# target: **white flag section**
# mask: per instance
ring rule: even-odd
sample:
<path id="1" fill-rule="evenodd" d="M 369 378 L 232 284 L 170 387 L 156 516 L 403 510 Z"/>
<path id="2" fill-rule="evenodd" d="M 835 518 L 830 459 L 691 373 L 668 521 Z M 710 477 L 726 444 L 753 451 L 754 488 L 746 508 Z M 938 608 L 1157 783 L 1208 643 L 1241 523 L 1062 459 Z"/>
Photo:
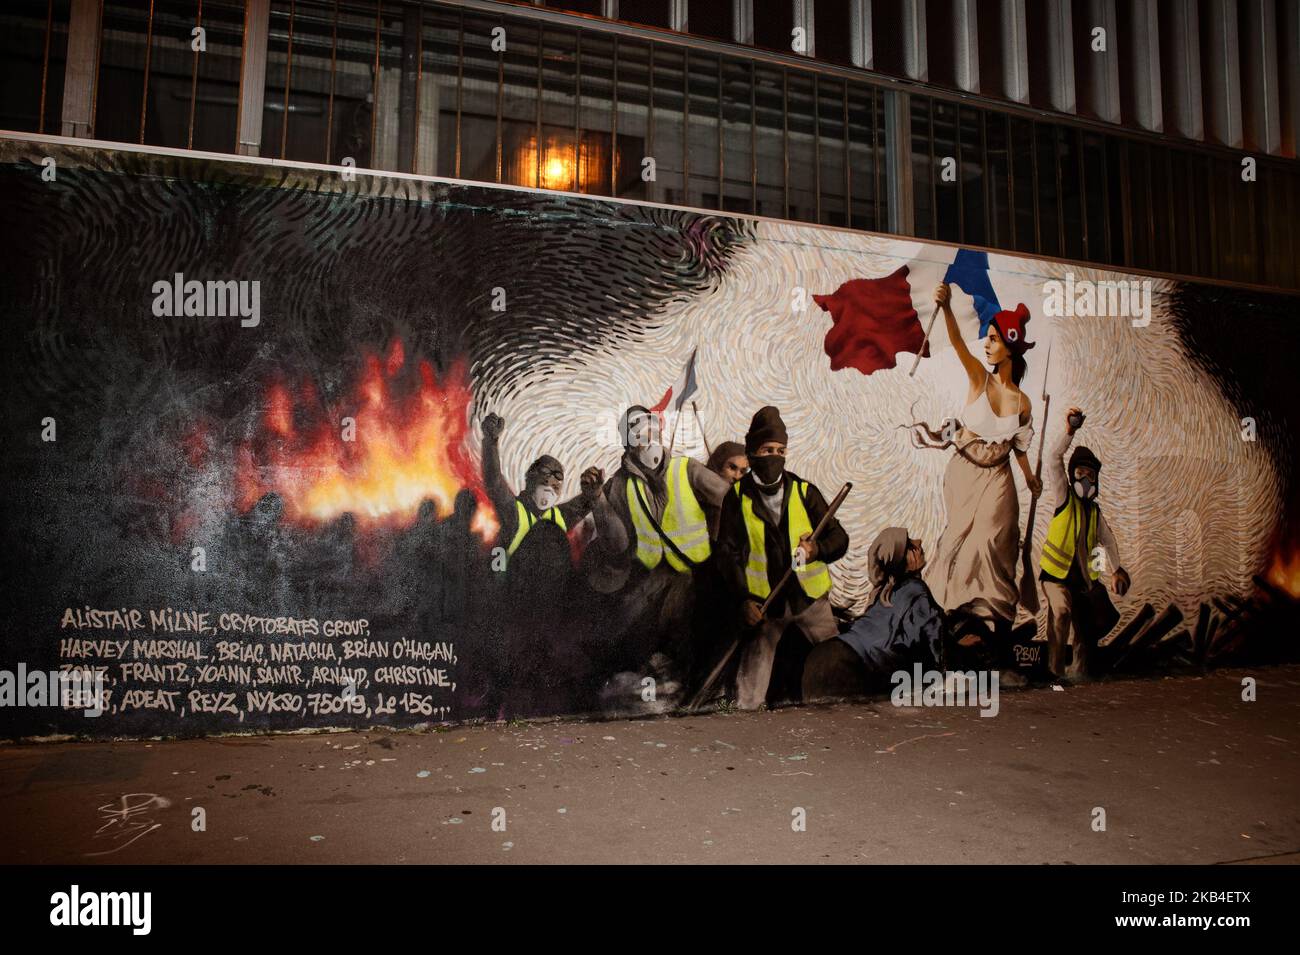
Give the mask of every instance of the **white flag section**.
<path id="1" fill-rule="evenodd" d="M 909 270 L 908 278 L 912 296 L 912 303 L 923 329 L 929 329 L 929 349 L 931 355 L 952 347 L 941 314 L 935 315 L 934 293 L 936 288 L 943 280 L 957 250 L 917 245 L 918 257 L 907 262 Z M 955 286 L 952 290 L 951 304 L 965 341 L 972 343 L 979 338 L 979 321 L 971 296 Z M 908 361 L 906 367 L 910 368 L 912 363 Z"/>
<path id="2" fill-rule="evenodd" d="M 680 413 L 687 399 L 697 391 L 697 386 L 695 370 L 698 347 L 692 351 L 687 363 L 672 389 L 671 404 L 674 412 Z"/>
<path id="3" fill-rule="evenodd" d="M 989 317 L 999 308 L 1011 310 L 1021 301 L 1027 305 L 1032 315 L 1039 313 L 1041 295 L 1035 286 L 1031 289 L 1020 274 L 1024 262 L 999 255 L 920 243 L 909 243 L 900 248 L 899 264 L 907 264 L 912 303 L 923 329 L 930 328 L 929 346 L 932 355 L 952 347 L 940 313 L 931 328 L 930 321 L 935 309 L 934 291 L 946 279 L 951 287 L 951 305 L 964 341 L 973 348 L 983 336 Z"/>

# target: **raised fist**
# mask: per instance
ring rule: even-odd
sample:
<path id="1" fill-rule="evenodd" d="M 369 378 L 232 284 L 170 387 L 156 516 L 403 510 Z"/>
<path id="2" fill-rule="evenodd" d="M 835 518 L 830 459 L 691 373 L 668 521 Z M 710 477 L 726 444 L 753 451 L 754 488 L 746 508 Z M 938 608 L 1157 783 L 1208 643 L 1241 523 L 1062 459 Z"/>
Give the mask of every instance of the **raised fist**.
<path id="1" fill-rule="evenodd" d="M 604 478 L 603 469 L 593 466 L 585 470 L 580 477 L 581 488 L 584 496 L 589 502 L 593 502 L 601 495 Z"/>
<path id="2" fill-rule="evenodd" d="M 505 425 L 502 417 L 494 413 L 490 413 L 482 420 L 482 429 L 485 436 L 494 440 L 500 437 Z"/>
<path id="3" fill-rule="evenodd" d="M 939 284 L 936 288 L 934 298 L 935 303 L 940 306 L 945 306 L 949 303 L 950 297 L 950 286 L 945 282 Z"/>
<path id="4" fill-rule="evenodd" d="M 1129 576 L 1123 568 L 1117 568 L 1113 575 L 1112 585 L 1115 593 L 1120 596 L 1125 596 L 1131 585 L 1131 581 Z"/>

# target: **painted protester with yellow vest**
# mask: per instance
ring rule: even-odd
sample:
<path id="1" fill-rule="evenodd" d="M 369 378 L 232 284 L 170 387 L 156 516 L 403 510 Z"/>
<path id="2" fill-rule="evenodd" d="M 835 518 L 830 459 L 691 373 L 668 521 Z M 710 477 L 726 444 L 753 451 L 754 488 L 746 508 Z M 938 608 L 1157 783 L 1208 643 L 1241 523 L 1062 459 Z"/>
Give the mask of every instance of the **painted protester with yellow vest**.
<path id="1" fill-rule="evenodd" d="M 530 532 L 541 522 L 550 522 L 566 534 L 589 513 L 600 494 L 602 475 L 598 468 L 589 468 L 581 477 L 582 493 L 566 501 L 559 501 L 565 473 L 562 464 L 550 455 L 542 455 L 530 465 L 525 474 L 523 490 L 515 495 L 501 472 L 499 442 L 506 423 L 498 414 L 488 414 L 483 421 L 482 468 L 486 491 L 496 510 L 500 526 L 499 543 L 506 549 L 507 560 L 514 555 Z"/>
<path id="2" fill-rule="evenodd" d="M 753 631 L 741 647 L 737 683 L 737 705 L 743 709 L 756 709 L 766 702 L 777 646 L 784 632 L 793 623 L 814 645 L 839 634 L 828 596 L 832 584 L 827 565 L 841 558 L 848 549 L 848 535 L 838 521 L 832 517 L 818 542 L 811 541 L 812 532 L 829 508 L 819 488 L 786 469 L 787 431 L 777 408 L 768 405 L 754 415 L 744 443 L 751 471 L 735 484 L 723 505 L 717 543 L 719 568 L 740 601 L 743 623 Z M 760 615 L 761 605 L 791 566 L 796 552 L 800 554 L 795 580 L 775 600 L 764 617 Z"/>
<path id="3" fill-rule="evenodd" d="M 590 569 L 589 581 L 596 591 L 616 596 L 616 619 L 612 621 L 626 667 L 643 667 L 655 654 L 662 654 L 657 672 L 671 671 L 676 695 L 684 691 L 682 684 L 692 665 L 695 571 L 712 553 L 706 508 L 721 506 L 730 488 L 725 480 L 696 459 L 670 454 L 662 445 L 660 416 L 642 406 L 632 406 L 623 413 L 618 426 L 625 447 L 619 468 L 605 484 L 602 501 L 593 513 L 597 534 L 584 555 Z"/>
<path id="4" fill-rule="evenodd" d="M 1108 601 L 1098 581 L 1103 570 L 1113 566 L 1112 588 L 1120 597 L 1128 591 L 1131 579 L 1120 564 L 1119 546 L 1097 502 L 1101 462 L 1092 451 L 1081 445 L 1073 449 L 1067 466 L 1064 458 L 1085 415 L 1077 408 L 1070 408 L 1066 415 L 1066 429 L 1052 450 L 1051 467 L 1046 476 L 1048 493 L 1062 502 L 1051 519 L 1040 562 L 1040 577 L 1047 603 L 1048 667 L 1056 677 L 1074 680 L 1087 675 L 1089 646 L 1104 635 L 1090 625 L 1095 601 Z M 1067 664 L 1068 647 L 1073 645 L 1073 660 Z"/>

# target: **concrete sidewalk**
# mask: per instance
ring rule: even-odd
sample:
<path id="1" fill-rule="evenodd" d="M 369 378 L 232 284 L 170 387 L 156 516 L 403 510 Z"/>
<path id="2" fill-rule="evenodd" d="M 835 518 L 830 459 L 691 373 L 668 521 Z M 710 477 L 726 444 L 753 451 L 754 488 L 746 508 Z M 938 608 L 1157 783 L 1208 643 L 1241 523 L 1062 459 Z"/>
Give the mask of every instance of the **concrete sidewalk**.
<path id="1" fill-rule="evenodd" d="M 888 702 L 635 721 L 476 726 L 427 733 L 382 731 L 185 741 L 20 745 L 0 747 L 0 861 L 36 863 L 687 863 L 873 862 L 878 863 L 1183 863 L 1300 861 L 1300 666 L 1001 694 L 999 716 L 983 719 L 974 708 L 895 708 Z M 1241 678 L 1258 679 L 1258 702 L 1241 702 Z M 1106 832 L 1092 830 L 1094 806 L 1106 811 Z M 204 810 L 207 831 L 193 831 L 194 809 Z M 802 809 L 807 831 L 791 827 Z"/>

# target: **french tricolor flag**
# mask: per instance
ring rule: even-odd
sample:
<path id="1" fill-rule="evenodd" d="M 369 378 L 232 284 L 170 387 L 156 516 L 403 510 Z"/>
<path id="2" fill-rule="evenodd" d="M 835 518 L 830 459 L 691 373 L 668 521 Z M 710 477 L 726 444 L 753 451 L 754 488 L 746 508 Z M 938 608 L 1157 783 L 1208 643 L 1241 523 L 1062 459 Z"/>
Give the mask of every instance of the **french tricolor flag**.
<path id="1" fill-rule="evenodd" d="M 823 344 L 833 370 L 855 368 L 865 375 L 895 367 L 900 351 L 929 357 L 929 344 L 914 301 L 915 296 L 927 302 L 934 286 L 915 287 L 917 273 L 934 273 L 935 262 L 918 260 L 902 266 L 884 277 L 847 280 L 832 294 L 813 296 L 815 302 L 831 316 L 832 324 Z M 957 250 L 941 280 L 959 288 L 970 296 L 979 319 L 979 336 L 983 337 L 993 317 L 1001 308 L 990 280 L 988 255 L 985 251 Z"/>
<path id="2" fill-rule="evenodd" d="M 687 399 L 698 390 L 695 370 L 698 347 L 692 352 L 676 382 L 670 386 L 658 403 L 649 410 L 664 417 L 679 414 Z"/>

